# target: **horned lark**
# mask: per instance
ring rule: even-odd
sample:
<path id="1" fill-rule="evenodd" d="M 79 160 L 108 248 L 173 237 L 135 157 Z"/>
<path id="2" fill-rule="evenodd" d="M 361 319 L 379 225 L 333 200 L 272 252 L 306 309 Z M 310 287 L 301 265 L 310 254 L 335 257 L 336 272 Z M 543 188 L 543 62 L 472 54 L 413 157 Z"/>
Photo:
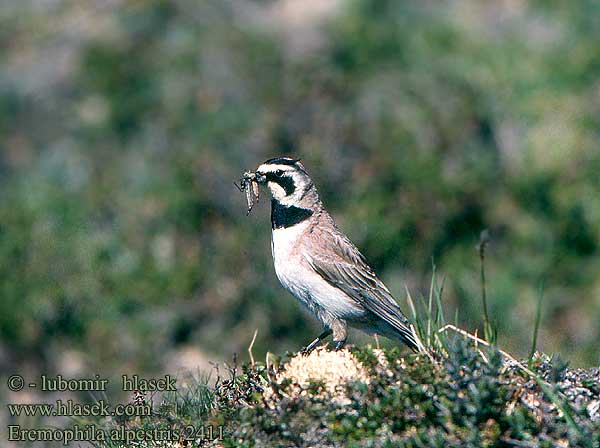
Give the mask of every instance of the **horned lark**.
<path id="1" fill-rule="evenodd" d="M 314 314 L 324 326 L 324 331 L 303 350 L 310 353 L 323 339 L 332 334 L 336 351 L 347 342 L 347 324 L 372 334 L 379 334 L 402 341 L 416 352 L 419 348 L 409 323 L 388 289 L 378 278 L 357 248 L 338 228 L 320 200 L 315 185 L 302 164 L 297 158 L 277 157 L 266 161 L 258 167 L 255 173 L 246 173 L 246 188 L 256 187 L 255 183 L 266 184 L 271 193 L 272 253 L 276 274 L 281 284 Z M 252 204 L 249 198 L 249 210 Z"/>

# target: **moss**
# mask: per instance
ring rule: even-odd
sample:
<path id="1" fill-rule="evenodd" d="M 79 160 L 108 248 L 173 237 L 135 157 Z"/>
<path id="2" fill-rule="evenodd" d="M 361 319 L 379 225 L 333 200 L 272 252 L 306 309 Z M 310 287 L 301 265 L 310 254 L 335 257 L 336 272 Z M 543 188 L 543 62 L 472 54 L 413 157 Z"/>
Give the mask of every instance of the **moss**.
<path id="1" fill-rule="evenodd" d="M 320 349 L 310 356 L 297 355 L 281 360 L 277 369 L 259 363 L 238 367 L 236 361 L 223 378 L 220 373 L 213 389 L 202 383 L 167 399 L 152 418 L 121 423 L 133 428 L 181 428 L 191 424 L 222 425 L 224 440 L 204 440 L 199 444 L 230 447 L 279 446 L 315 446 L 384 447 L 388 446 L 431 447 L 562 446 L 599 447 L 600 419 L 589 413 L 588 406 L 596 396 L 600 369 L 568 369 L 561 359 L 540 355 L 532 363 L 539 376 L 549 380 L 549 390 L 541 390 L 537 382 L 505 362 L 496 348 L 474 347 L 460 337 L 446 340 L 447 353 L 435 362 L 426 357 L 412 354 L 405 356 L 397 349 L 383 350 L 363 347 L 341 352 L 330 352 Z M 566 418 L 565 410 L 573 414 L 573 423 Z M 178 413 L 170 412 L 177 403 Z"/>
<path id="2" fill-rule="evenodd" d="M 459 338 L 448 343 L 448 355 L 442 363 L 436 364 L 421 356 L 413 355 L 403 357 L 397 349 L 378 351 L 369 347 L 352 349 L 352 353 L 369 373 L 369 381 L 351 381 L 346 384 L 344 393 L 348 400 L 343 403 L 331 399 L 322 383 L 316 382 L 304 389 L 305 393 L 284 395 L 267 406 L 258 405 L 237 412 L 230 433 L 231 440 L 241 440 L 261 446 L 361 446 L 446 446 L 491 447 L 518 444 L 542 446 L 549 441 L 553 444 L 568 442 L 577 446 L 593 446 L 599 425 L 583 418 L 578 420 L 579 434 L 573 430 L 552 404 L 548 397 L 517 371 L 505 365 L 499 352 L 493 349 L 486 349 L 484 356 Z M 528 406 L 526 396 L 531 391 L 538 406 Z"/>

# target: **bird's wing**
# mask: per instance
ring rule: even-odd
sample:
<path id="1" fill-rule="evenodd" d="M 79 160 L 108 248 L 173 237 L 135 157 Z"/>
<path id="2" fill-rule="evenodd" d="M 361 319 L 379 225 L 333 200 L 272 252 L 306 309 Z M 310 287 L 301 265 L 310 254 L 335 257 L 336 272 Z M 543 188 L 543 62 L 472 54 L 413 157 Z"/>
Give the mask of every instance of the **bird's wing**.
<path id="1" fill-rule="evenodd" d="M 418 351 L 418 345 L 410 328 L 408 319 L 404 315 L 388 289 L 377 277 L 363 256 L 347 237 L 335 229 L 335 231 L 315 235 L 319 240 L 319 245 L 327 244 L 326 250 L 311 250 L 310 255 L 306 255 L 308 262 L 315 271 L 330 284 L 338 288 L 355 300 L 363 307 L 385 321 L 397 331 L 403 340 L 413 351 Z"/>

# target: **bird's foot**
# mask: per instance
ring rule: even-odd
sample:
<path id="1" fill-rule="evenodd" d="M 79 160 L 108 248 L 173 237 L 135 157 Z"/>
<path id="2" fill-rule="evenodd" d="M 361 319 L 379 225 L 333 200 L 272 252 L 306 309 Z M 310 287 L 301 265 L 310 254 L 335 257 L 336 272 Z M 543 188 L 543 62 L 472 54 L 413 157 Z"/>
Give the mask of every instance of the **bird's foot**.
<path id="1" fill-rule="evenodd" d="M 300 352 L 299 350 L 300 355 L 304 356 L 308 356 L 316 347 L 320 342 L 320 340 L 321 339 L 317 338 L 307 345 L 301 348 Z"/>
<path id="2" fill-rule="evenodd" d="M 316 338 L 309 344 L 301 349 L 299 353 L 304 356 L 308 355 L 317 347 L 319 343 L 321 343 L 323 339 L 329 336 L 332 332 L 331 330 L 326 330 Z"/>
<path id="3" fill-rule="evenodd" d="M 300 355 L 303 356 L 307 356 L 313 351 L 315 347 L 310 344 L 301 348 L 299 352 Z"/>
<path id="4" fill-rule="evenodd" d="M 344 346 L 346 342 L 345 338 L 344 340 L 334 341 L 336 340 L 332 341 L 335 343 L 334 351 L 338 351 L 342 349 Z"/>

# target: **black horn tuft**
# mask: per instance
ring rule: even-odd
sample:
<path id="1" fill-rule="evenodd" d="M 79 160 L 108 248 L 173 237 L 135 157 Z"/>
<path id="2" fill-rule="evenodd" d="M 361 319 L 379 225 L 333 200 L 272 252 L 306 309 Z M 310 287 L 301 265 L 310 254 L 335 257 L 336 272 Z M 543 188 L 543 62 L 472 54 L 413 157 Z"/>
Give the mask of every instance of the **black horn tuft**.
<path id="1" fill-rule="evenodd" d="M 275 164 L 288 165 L 292 166 L 301 160 L 289 157 L 276 157 L 274 158 L 269 159 L 263 163 L 266 164 Z"/>

